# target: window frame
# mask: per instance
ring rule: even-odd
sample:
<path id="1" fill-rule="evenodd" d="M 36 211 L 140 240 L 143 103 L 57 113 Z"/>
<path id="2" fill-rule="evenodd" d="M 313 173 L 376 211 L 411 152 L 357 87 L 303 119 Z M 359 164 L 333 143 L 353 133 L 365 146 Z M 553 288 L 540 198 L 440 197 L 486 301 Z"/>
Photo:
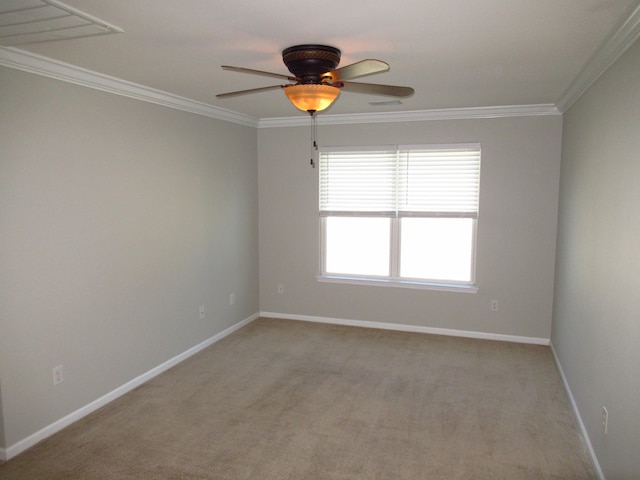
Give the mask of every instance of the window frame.
<path id="1" fill-rule="evenodd" d="M 478 205 L 474 216 L 450 212 L 403 212 L 396 208 L 394 212 L 385 212 L 379 211 L 364 212 L 332 211 L 322 212 L 320 204 L 318 209 L 319 215 L 319 240 L 318 273 L 315 278 L 320 282 L 365 285 L 384 286 L 445 291 L 476 293 L 478 289 L 476 282 L 477 236 L 479 209 L 479 198 Z M 401 258 L 401 227 L 402 219 L 411 217 L 424 218 L 470 218 L 472 222 L 470 268 L 470 281 L 458 281 L 401 277 L 399 274 Z M 329 273 L 325 271 L 326 263 L 326 220 L 330 217 L 351 217 L 355 218 L 372 217 L 390 218 L 389 276 L 383 276 Z M 326 152 L 373 151 L 386 151 L 393 149 L 398 151 L 413 150 L 475 149 L 477 149 L 481 160 L 481 144 L 477 142 L 469 143 L 413 145 L 401 145 L 369 147 L 336 147 L 322 148 L 322 153 Z M 478 178 L 478 189 L 480 182 Z"/>

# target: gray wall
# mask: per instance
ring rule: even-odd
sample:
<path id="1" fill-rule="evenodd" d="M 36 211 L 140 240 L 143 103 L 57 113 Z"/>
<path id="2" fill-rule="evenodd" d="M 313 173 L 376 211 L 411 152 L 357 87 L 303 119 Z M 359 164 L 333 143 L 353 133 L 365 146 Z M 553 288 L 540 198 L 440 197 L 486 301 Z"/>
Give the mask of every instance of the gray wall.
<path id="1" fill-rule="evenodd" d="M 255 128 L 240 126 L 0 67 L 0 232 L 2 239 L 0 254 L 0 369 L 5 448 L 257 312 L 258 308 L 258 270 L 257 141 Z M 52 386 L 52 366 L 64 365 L 65 382 Z M 206 307 L 206 319 L 199 320 L 199 304 Z M 230 306 L 229 293 L 235 293 L 236 305 Z"/>
<path id="2" fill-rule="evenodd" d="M 635 43 L 564 116 L 564 125 L 559 234 L 552 342 L 602 468 L 608 480 L 637 479 L 640 471 L 640 413 L 640 315 L 640 190 L 638 183 L 640 174 L 640 43 Z M 604 434 L 601 423 L 603 405 L 609 410 L 608 435 Z"/>
<path id="3" fill-rule="evenodd" d="M 310 132 L 308 127 L 262 128 L 258 131 L 260 228 L 260 311 L 282 314 L 390 323 L 549 339 L 550 338 L 560 162 L 562 117 L 549 116 L 375 124 L 318 126 L 319 144 L 329 146 L 477 142 L 482 144 L 481 191 L 477 246 L 477 294 L 324 283 L 317 283 L 319 238 L 318 205 L 318 170 L 310 168 Z M 500 311 L 490 312 L 491 299 L 499 299 Z M 284 294 L 277 294 L 277 284 L 284 284 Z"/>
<path id="4" fill-rule="evenodd" d="M 3 414 L 2 397 L 2 392 L 1 383 L 0 385 L 0 448 L 3 448 L 6 444 L 4 430 L 4 418 Z"/>

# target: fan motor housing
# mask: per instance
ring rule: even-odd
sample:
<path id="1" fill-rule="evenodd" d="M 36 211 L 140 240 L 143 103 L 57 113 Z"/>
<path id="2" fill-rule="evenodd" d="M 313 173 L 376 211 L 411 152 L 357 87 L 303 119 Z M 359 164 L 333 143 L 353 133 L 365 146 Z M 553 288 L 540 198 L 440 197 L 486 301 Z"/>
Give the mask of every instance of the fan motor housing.
<path id="1" fill-rule="evenodd" d="M 322 76 L 326 73 L 335 70 L 340 61 L 341 51 L 337 48 L 331 46 L 307 44 L 308 45 L 298 45 L 287 48 L 282 52 L 283 61 L 291 73 L 299 79 L 299 83 L 306 84 L 317 84 L 322 83 Z"/>

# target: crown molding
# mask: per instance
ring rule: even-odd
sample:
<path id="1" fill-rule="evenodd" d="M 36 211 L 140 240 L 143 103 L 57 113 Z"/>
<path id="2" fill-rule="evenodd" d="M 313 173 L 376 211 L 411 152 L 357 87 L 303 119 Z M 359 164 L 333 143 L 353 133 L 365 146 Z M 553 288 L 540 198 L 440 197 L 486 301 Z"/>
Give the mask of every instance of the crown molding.
<path id="1" fill-rule="evenodd" d="M 13 47 L 0 47 L 0 65 L 94 89 L 196 114 L 246 126 L 258 127 L 258 119 L 235 112 L 158 90 L 92 71 Z"/>
<path id="2" fill-rule="evenodd" d="M 308 125 L 309 117 L 304 115 L 292 117 L 269 118 L 259 119 L 158 90 L 92 71 L 13 47 L 0 47 L 0 65 L 94 89 L 201 115 L 247 126 L 262 128 L 270 128 Z M 560 113 L 553 104 L 541 105 L 461 108 L 415 111 L 332 115 L 319 115 L 317 119 L 319 125 L 336 125 L 360 123 L 380 123 L 437 120 L 508 117 L 519 116 L 546 115 L 556 115 Z"/>
<path id="3" fill-rule="evenodd" d="M 316 116 L 318 125 L 338 125 L 349 124 L 384 123 L 423 121 L 497 118 L 527 116 L 554 115 L 562 115 L 554 104 L 541 104 L 539 105 L 526 105 L 504 106 L 459 108 L 439 109 L 399 112 L 323 115 Z M 309 116 L 293 117 L 264 118 L 259 120 L 258 128 L 273 128 L 297 126 L 309 126 Z"/>
<path id="4" fill-rule="evenodd" d="M 381 112 L 354 114 L 318 115 L 317 122 L 321 125 L 333 125 L 467 119 L 496 118 L 547 115 L 562 115 L 640 36 L 640 4 L 635 3 L 622 23 L 610 33 L 597 52 L 589 61 L 555 104 L 498 106 L 425 110 L 404 112 Z M 260 128 L 276 128 L 308 125 L 309 120 L 307 116 L 267 118 L 260 119 L 113 77 L 88 70 L 13 47 L 0 47 L 0 65 L 115 94 L 241 125 Z"/>
<path id="5" fill-rule="evenodd" d="M 609 34 L 599 49 L 583 68 L 571 84 L 558 100 L 556 104 L 561 113 L 566 112 L 591 85 L 640 37 L 640 4 L 634 4 L 623 22 Z"/>

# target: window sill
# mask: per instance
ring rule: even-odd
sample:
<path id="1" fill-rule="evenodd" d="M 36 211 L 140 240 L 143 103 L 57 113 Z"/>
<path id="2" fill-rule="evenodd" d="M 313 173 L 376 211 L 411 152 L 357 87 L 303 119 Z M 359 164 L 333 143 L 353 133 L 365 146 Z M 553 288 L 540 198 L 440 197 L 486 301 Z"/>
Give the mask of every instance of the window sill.
<path id="1" fill-rule="evenodd" d="M 317 282 L 326 283 L 336 283 L 358 285 L 393 287 L 417 289 L 454 292 L 463 293 L 478 293 L 478 287 L 474 285 L 439 283 L 392 279 L 385 279 L 358 277 L 343 276 L 335 275 L 316 275 Z"/>

